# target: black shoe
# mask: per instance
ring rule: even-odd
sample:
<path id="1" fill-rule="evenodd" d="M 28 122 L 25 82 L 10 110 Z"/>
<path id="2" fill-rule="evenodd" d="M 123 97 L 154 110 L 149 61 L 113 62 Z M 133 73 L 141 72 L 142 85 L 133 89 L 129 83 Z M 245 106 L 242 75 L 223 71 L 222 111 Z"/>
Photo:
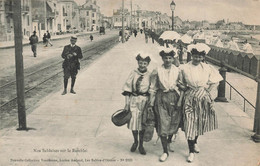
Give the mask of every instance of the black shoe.
<path id="1" fill-rule="evenodd" d="M 139 149 L 138 147 L 140 154 L 145 155 L 146 155 L 146 152 L 143 146 L 139 146 Z"/>
<path id="2" fill-rule="evenodd" d="M 61 95 L 65 95 L 67 92 L 65 89 Z"/>
<path id="3" fill-rule="evenodd" d="M 133 144 L 130 150 L 131 152 L 135 152 L 136 149 L 138 145 L 138 143 L 133 143 Z"/>
<path id="4" fill-rule="evenodd" d="M 75 94 L 77 93 L 72 89 L 71 88 L 70 93 Z"/>

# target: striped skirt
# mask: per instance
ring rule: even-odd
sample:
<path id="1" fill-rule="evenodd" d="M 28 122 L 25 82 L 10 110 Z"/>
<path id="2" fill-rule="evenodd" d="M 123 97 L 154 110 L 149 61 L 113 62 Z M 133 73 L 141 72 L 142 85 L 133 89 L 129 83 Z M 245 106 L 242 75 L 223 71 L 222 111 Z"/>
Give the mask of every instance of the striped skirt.
<path id="1" fill-rule="evenodd" d="M 197 93 L 195 90 L 189 89 L 189 90 L 185 92 L 184 99 L 184 104 L 183 108 L 184 112 L 184 116 L 183 117 L 185 134 L 187 139 L 190 140 L 194 140 L 196 135 L 197 136 L 202 135 L 206 132 L 213 131 L 211 130 L 217 129 L 218 126 L 217 121 L 217 117 L 215 111 L 213 107 L 213 102 L 211 98 L 209 93 L 205 91 L 202 95 Z"/>
<path id="2" fill-rule="evenodd" d="M 165 136 L 169 135 L 176 134 L 180 125 L 182 114 L 181 110 L 177 110 L 176 108 L 177 102 L 179 99 L 179 95 L 176 91 L 164 92 L 160 90 L 156 93 L 156 95 L 154 108 L 156 120 L 156 130 L 159 136 Z"/>
<path id="3" fill-rule="evenodd" d="M 142 121 L 142 117 L 144 110 L 147 106 L 148 96 L 144 96 L 141 95 L 137 96 L 131 96 L 130 99 L 130 110 L 132 114 L 132 117 L 127 126 L 130 130 L 137 130 L 139 131 L 144 129 L 143 123 Z"/>

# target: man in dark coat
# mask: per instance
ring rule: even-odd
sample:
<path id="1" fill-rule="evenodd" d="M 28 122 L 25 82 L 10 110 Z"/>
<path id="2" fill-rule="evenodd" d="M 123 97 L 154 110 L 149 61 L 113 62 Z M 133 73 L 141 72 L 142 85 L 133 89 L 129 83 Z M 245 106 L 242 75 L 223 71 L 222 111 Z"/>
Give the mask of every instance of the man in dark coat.
<path id="1" fill-rule="evenodd" d="M 36 35 L 36 31 L 33 31 L 33 35 L 31 35 L 29 39 L 31 47 L 31 49 L 35 58 L 37 55 L 37 50 L 38 36 Z"/>
<path id="2" fill-rule="evenodd" d="M 145 38 L 145 42 L 148 43 L 148 40 L 149 34 L 148 30 L 144 30 Z"/>
<path id="3" fill-rule="evenodd" d="M 119 33 L 119 43 L 122 39 L 122 30 L 120 30 Z"/>
<path id="4" fill-rule="evenodd" d="M 134 34 L 135 38 L 137 35 L 137 31 L 138 30 L 134 29 Z"/>
<path id="5" fill-rule="evenodd" d="M 46 40 L 47 38 L 46 47 L 47 47 L 49 43 L 52 47 L 53 45 L 51 42 L 51 36 L 48 30 L 47 33 Z"/>
<path id="6" fill-rule="evenodd" d="M 80 60 L 83 56 L 82 57 L 82 52 L 80 47 L 76 45 L 77 39 L 77 37 L 76 36 L 72 36 L 70 40 L 70 42 L 71 44 L 65 46 L 61 55 L 64 60 L 63 64 L 64 78 L 64 90 L 62 94 L 63 95 L 65 95 L 67 92 L 67 88 L 68 80 L 71 76 L 71 88 L 70 93 L 76 94 L 76 93 L 73 88 L 74 88 L 75 80 L 76 80 L 76 76 L 80 67 L 79 58 Z"/>

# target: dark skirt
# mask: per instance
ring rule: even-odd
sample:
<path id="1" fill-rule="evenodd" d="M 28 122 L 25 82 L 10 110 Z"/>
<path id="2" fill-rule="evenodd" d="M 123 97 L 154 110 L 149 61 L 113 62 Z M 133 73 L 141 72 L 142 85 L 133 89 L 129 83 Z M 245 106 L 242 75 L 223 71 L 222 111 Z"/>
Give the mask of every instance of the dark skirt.
<path id="1" fill-rule="evenodd" d="M 156 123 L 156 130 L 159 136 L 165 136 L 175 134 L 177 133 L 179 126 L 180 128 L 180 123 L 182 116 L 182 111 L 177 109 L 176 110 L 177 103 L 179 99 L 179 94 L 175 91 L 164 92 L 160 90 L 156 93 L 156 95 L 154 109 L 155 113 Z"/>

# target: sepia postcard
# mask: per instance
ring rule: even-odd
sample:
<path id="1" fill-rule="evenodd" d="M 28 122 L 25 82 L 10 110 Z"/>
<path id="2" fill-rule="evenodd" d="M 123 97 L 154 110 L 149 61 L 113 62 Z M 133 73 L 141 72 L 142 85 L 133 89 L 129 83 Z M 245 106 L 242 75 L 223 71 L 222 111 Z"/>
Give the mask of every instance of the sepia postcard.
<path id="1" fill-rule="evenodd" d="M 260 166 L 260 28 L 260 0 L 254 0 L 51 0 L 0 0 L 0 166 L 75 166 L 114 166 L 173 165 L 184 166 L 188 165 L 205 166 Z"/>

